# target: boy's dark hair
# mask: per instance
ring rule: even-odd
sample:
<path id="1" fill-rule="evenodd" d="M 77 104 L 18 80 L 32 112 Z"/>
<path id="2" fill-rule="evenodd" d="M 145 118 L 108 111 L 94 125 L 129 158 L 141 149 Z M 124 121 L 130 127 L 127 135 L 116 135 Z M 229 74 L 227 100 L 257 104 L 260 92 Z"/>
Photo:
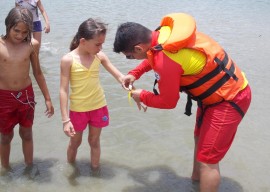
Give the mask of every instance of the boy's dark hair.
<path id="1" fill-rule="evenodd" d="M 16 8 L 12 8 L 8 14 L 5 20 L 6 30 L 6 34 L 4 37 L 4 38 L 8 38 L 7 37 L 12 27 L 16 26 L 19 22 L 23 22 L 27 25 L 28 29 L 28 33 L 29 32 L 25 40 L 26 41 L 30 42 L 31 40 L 33 24 L 33 18 L 32 14 L 29 10 L 25 8 L 15 7 Z"/>
<path id="2" fill-rule="evenodd" d="M 118 28 L 115 37 L 114 46 L 113 51 L 117 53 L 124 52 L 131 52 L 134 50 L 134 46 L 140 43 L 149 43 L 151 40 L 151 33 L 153 32 L 144 26 L 138 23 L 132 22 L 128 22 L 121 24 Z"/>

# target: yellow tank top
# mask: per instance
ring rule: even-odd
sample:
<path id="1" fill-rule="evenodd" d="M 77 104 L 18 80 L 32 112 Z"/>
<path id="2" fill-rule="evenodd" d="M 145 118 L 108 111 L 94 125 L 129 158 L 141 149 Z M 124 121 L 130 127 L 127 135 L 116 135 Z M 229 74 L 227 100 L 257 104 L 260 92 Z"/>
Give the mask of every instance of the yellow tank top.
<path id="1" fill-rule="evenodd" d="M 70 96 L 70 111 L 83 112 L 94 110 L 106 106 L 106 101 L 103 89 L 100 83 L 99 74 L 99 68 L 101 61 L 96 55 L 93 61 L 89 68 L 89 69 L 84 66 L 80 63 L 76 61 L 73 56 L 73 62 L 71 66 L 70 77 L 70 87 L 71 91 Z"/>

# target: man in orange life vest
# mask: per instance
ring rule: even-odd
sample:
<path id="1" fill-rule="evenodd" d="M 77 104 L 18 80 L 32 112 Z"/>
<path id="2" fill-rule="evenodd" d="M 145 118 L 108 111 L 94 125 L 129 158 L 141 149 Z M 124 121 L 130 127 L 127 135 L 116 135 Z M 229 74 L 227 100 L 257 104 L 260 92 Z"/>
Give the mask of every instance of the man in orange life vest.
<path id="1" fill-rule="evenodd" d="M 220 178 L 219 163 L 225 155 L 232 143 L 238 126 L 249 107 L 251 100 L 251 91 L 246 78 L 244 74 L 230 57 L 219 44 L 205 34 L 196 31 L 196 24 L 194 19 L 189 15 L 182 13 L 175 13 L 164 16 L 160 25 L 154 32 L 145 27 L 137 23 L 131 22 L 124 23 L 119 26 L 116 33 L 114 44 L 114 52 L 119 53 L 123 53 L 127 59 L 132 59 L 143 60 L 137 67 L 129 72 L 125 77 L 123 81 L 123 87 L 128 90 L 135 80 L 137 80 L 147 71 L 154 70 L 156 78 L 154 86 L 154 93 L 145 90 L 139 89 L 132 90 L 132 97 L 137 103 L 139 107 L 141 102 L 150 107 L 164 109 L 170 109 L 175 108 L 180 97 L 179 91 L 187 93 L 188 97 L 185 114 L 191 115 L 191 99 L 196 100 L 198 104 L 194 134 L 195 142 L 193 171 L 191 176 L 192 180 L 200 182 L 200 191 L 203 192 L 217 191 L 220 183 Z M 158 92 L 155 87 L 156 83 L 158 84 Z"/>

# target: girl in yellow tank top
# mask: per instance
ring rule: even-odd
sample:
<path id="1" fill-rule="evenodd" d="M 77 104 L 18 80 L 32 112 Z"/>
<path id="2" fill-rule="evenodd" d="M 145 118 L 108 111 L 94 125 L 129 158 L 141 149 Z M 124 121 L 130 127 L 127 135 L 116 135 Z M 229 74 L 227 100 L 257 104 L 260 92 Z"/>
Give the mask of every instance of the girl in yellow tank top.
<path id="1" fill-rule="evenodd" d="M 101 128 L 107 126 L 109 123 L 109 115 L 103 89 L 100 83 L 99 74 L 100 63 L 120 84 L 123 75 L 117 68 L 113 66 L 106 55 L 101 50 L 103 42 L 104 44 L 107 29 L 104 23 L 89 18 L 80 25 L 77 33 L 71 43 L 70 48 L 71 52 L 63 56 L 61 60 L 60 96 L 60 104 L 64 133 L 71 138 L 67 150 L 67 161 L 73 164 L 76 159 L 77 150 L 82 140 L 83 132 L 88 125 L 89 129 L 88 144 L 90 143 L 91 167 L 94 174 L 99 173 L 100 149 L 100 140 Z M 68 101 L 70 102 L 70 106 L 68 106 Z"/>

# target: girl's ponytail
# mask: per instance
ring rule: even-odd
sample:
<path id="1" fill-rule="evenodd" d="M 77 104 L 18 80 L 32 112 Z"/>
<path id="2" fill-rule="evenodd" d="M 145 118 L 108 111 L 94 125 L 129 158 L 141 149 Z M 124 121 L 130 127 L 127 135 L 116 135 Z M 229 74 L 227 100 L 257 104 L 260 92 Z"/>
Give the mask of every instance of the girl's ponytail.
<path id="1" fill-rule="evenodd" d="M 77 32 L 70 44 L 70 51 L 74 50 L 75 49 L 79 46 L 79 42 L 80 40 L 78 36 L 78 32 Z"/>

